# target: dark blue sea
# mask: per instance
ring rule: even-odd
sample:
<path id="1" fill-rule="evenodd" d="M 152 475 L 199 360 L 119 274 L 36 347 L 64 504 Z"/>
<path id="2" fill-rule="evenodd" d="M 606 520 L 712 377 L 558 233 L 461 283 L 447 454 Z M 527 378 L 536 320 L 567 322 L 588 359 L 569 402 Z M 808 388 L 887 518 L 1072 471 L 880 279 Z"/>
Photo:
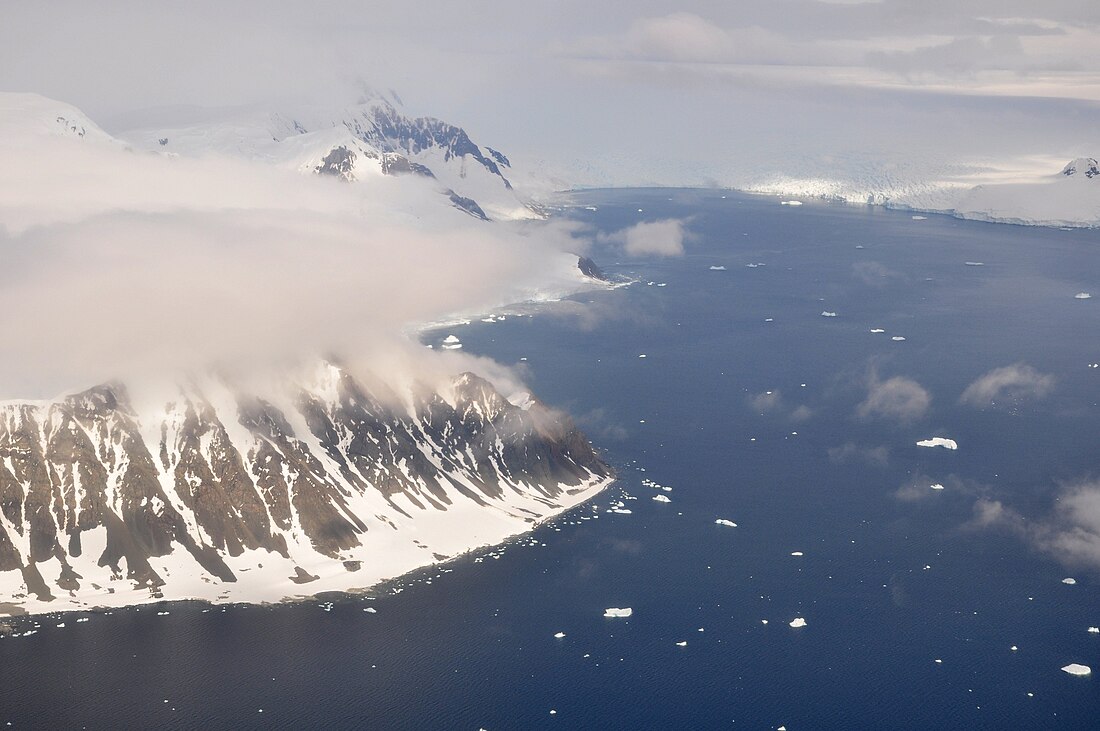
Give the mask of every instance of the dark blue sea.
<path id="1" fill-rule="evenodd" d="M 536 394 L 572 414 L 619 472 L 620 481 L 593 503 L 538 529 L 531 540 L 460 560 L 371 595 L 272 608 L 179 604 L 93 614 L 86 624 L 41 617 L 38 635 L 0 640 L 0 723 L 16 728 L 711 729 L 1100 729 L 1100 634 L 1100 571 L 1100 508 L 1068 499 L 1100 473 L 1100 325 L 1100 232 L 1036 229 L 825 203 L 781 207 L 777 199 L 708 191 L 628 190 L 578 193 L 566 215 L 601 233 L 664 218 L 685 219 L 690 233 L 683 257 L 629 257 L 609 239 L 590 253 L 609 274 L 636 283 L 540 308 L 536 315 L 455 328 L 467 351 L 523 366 Z M 996 368 L 1031 375 L 982 404 L 959 400 L 970 384 Z M 915 446 L 933 435 L 957 440 L 956 451 Z M 1091 665 L 1094 675 L 1074 678 L 1060 669 L 1069 663 Z M 632 607 L 629 619 L 604 619 L 607 607 Z M 605 512 L 621 500 L 631 515 Z"/>

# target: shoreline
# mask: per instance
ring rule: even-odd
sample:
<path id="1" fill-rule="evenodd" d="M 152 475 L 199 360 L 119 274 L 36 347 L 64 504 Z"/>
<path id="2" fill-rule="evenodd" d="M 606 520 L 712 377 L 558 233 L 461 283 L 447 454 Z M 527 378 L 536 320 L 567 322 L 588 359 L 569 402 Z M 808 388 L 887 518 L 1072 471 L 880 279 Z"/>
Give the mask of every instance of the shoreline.
<path id="1" fill-rule="evenodd" d="M 128 608 L 167 605 L 185 602 L 196 602 L 215 607 L 234 605 L 271 607 L 315 601 L 323 594 L 336 594 L 350 597 L 372 593 L 424 571 L 441 567 L 472 557 L 478 553 L 506 547 L 553 521 L 581 508 L 615 484 L 617 477 L 613 475 L 593 478 L 584 485 L 562 494 L 569 496 L 561 505 L 518 530 L 496 535 L 485 541 L 466 546 L 442 558 L 436 553 L 420 554 L 431 559 L 401 566 L 396 571 L 385 568 L 375 572 L 367 582 L 340 582 L 341 577 L 353 578 L 360 572 L 329 573 L 305 584 L 294 584 L 303 589 L 312 585 L 318 585 L 315 591 L 283 592 L 277 590 L 270 593 L 248 594 L 254 585 L 235 592 L 233 588 L 241 589 L 240 582 L 227 583 L 208 581 L 213 593 L 205 596 L 192 594 L 184 591 L 174 595 L 168 584 L 158 590 L 161 596 L 154 596 L 149 588 L 133 588 L 129 593 L 97 594 L 95 598 L 117 597 L 119 601 L 99 602 L 95 600 L 80 603 L 80 597 L 57 597 L 51 602 L 34 599 L 27 602 L 0 601 L 0 624 L 13 625 L 43 617 L 56 617 L 60 619 L 77 614 L 101 614 Z M 16 574 L 21 585 L 21 574 L 17 571 L 0 572 L 0 587 L 8 574 Z M 369 554 L 373 547 L 366 541 L 356 549 Z M 11 634 L 0 633 L 0 638 L 14 638 L 22 635 L 14 630 Z M 183 549 L 177 547 L 175 552 L 159 559 L 168 559 Z M 277 582 L 267 587 L 288 586 L 284 583 Z M 338 559 L 330 559 L 332 563 L 343 563 Z M 265 574 L 286 572 L 269 570 Z M 274 554 L 272 563 L 281 558 Z M 57 605 L 68 600 L 66 607 Z M 316 565 L 306 570 L 319 570 Z"/>

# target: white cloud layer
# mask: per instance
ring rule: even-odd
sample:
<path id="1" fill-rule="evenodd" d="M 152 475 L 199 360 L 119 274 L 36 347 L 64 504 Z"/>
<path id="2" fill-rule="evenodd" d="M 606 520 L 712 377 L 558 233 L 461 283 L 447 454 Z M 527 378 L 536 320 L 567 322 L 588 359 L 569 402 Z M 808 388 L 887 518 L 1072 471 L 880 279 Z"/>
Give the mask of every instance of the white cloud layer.
<path id="1" fill-rule="evenodd" d="M 684 221 L 677 219 L 666 219 L 649 222 L 642 222 L 603 237 L 604 240 L 621 245 L 625 253 L 631 256 L 681 256 L 684 252 L 684 244 L 688 237 L 688 232 Z"/>
<path id="2" fill-rule="evenodd" d="M 901 376 L 897 376 L 881 381 L 876 374 L 872 374 L 868 386 L 867 398 L 857 407 L 858 416 L 865 418 L 877 417 L 907 422 L 923 417 L 927 412 L 931 402 L 931 395 L 917 381 Z"/>
<path id="3" fill-rule="evenodd" d="M 245 367 L 328 353 L 362 357 L 401 340 L 404 328 L 458 311 L 488 309 L 528 295 L 565 261 L 561 251 L 578 249 L 571 227 L 553 223 L 518 225 L 480 222 L 453 209 L 432 188 L 410 178 L 386 178 L 374 183 L 349 185 L 268 165 L 212 157 L 192 160 L 132 152 L 111 141 L 32 134 L 0 136 L 0 330 L 5 356 L 0 362 L 0 397 L 54 396 L 56 391 L 84 388 L 104 379 L 219 364 Z"/>
<path id="4" fill-rule="evenodd" d="M 994 369 L 984 374 L 969 385 L 960 397 L 960 402 L 977 407 L 984 407 L 1006 399 L 1015 400 L 1029 398 L 1036 399 L 1046 396 L 1054 387 L 1054 376 L 1041 373 L 1027 364 L 1019 363 Z"/>

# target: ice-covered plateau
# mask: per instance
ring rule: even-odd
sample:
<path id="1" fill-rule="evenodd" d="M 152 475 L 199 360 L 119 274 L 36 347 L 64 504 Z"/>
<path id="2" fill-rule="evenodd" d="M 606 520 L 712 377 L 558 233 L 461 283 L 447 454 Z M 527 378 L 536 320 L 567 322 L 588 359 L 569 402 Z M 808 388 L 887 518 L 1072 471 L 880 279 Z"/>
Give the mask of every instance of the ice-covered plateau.
<path id="1" fill-rule="evenodd" d="M 932 165 L 929 169 L 854 158 L 846 161 L 830 174 L 803 177 L 784 174 L 760 173 L 757 180 L 732 186 L 751 192 L 788 196 L 792 195 L 879 205 L 905 210 L 946 214 L 965 219 L 1002 223 L 1058 227 L 1100 227 L 1100 166 L 1095 158 L 1081 157 L 1068 162 L 1060 171 L 1044 159 L 1042 165 L 1028 162 L 1025 169 L 1003 170 L 995 163 L 966 166 L 957 164 Z M 884 174 L 883 167 L 893 170 Z"/>
<path id="2" fill-rule="evenodd" d="M 143 394 L 112 383 L 47 402 L 0 402 L 0 615 L 111 607 L 179 599 L 200 599 L 215 602 L 275 602 L 325 591 L 361 589 L 484 545 L 496 544 L 588 499 L 609 483 L 612 473 L 568 418 L 529 398 L 514 406 L 483 378 L 464 372 L 442 387 L 395 390 L 326 360 L 262 394 L 245 391 L 213 376 Z"/>

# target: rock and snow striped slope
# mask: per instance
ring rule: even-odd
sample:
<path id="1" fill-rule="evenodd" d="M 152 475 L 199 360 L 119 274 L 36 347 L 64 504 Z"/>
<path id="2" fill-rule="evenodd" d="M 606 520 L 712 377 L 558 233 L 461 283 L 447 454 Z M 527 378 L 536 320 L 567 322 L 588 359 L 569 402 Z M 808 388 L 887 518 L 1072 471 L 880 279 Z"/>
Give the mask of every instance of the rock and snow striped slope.
<path id="1" fill-rule="evenodd" d="M 442 393 L 424 389 L 399 395 L 380 385 L 365 386 L 335 364 L 326 363 L 293 385 L 262 396 L 243 392 L 212 378 L 167 392 L 131 399 L 122 385 L 110 384 L 52 402 L 0 403 L 0 612 L 42 612 L 188 598 L 257 602 L 367 586 L 480 546 L 496 543 L 589 498 L 611 480 L 610 471 L 568 419 L 533 400 L 514 406 L 483 379 L 463 373 Z"/>

